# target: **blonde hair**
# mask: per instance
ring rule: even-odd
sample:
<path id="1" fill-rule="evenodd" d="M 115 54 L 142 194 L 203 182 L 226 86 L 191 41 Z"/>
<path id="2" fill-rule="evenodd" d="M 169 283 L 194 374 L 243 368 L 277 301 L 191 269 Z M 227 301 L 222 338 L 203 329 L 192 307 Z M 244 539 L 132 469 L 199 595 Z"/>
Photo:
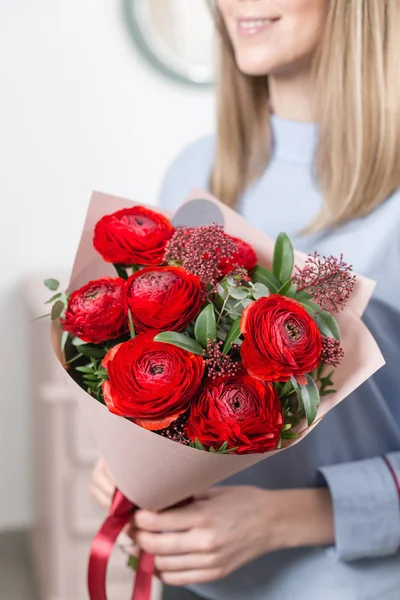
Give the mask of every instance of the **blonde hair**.
<path id="1" fill-rule="evenodd" d="M 316 120 L 319 126 L 319 142 L 315 159 L 316 170 L 323 200 L 323 207 L 308 230 L 316 230 L 335 225 L 366 215 L 391 195 L 400 185 L 400 0 L 330 0 L 326 24 L 316 58 L 316 75 L 317 95 Z M 268 77 L 253 77 L 241 73 L 236 64 L 232 44 L 218 11 L 215 15 L 222 38 L 217 147 L 211 181 L 212 192 L 228 205 L 235 207 L 245 188 L 260 175 L 268 163 L 271 152 L 268 100 Z"/>

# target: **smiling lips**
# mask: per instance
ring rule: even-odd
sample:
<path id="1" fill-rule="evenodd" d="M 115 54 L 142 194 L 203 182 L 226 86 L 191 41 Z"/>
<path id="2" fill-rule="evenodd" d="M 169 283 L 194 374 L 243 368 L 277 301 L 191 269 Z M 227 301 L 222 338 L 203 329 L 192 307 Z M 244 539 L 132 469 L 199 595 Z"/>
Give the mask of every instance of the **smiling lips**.
<path id="1" fill-rule="evenodd" d="M 240 18 L 236 21 L 238 26 L 237 28 L 238 34 L 243 37 L 255 36 L 271 28 L 280 18 Z"/>

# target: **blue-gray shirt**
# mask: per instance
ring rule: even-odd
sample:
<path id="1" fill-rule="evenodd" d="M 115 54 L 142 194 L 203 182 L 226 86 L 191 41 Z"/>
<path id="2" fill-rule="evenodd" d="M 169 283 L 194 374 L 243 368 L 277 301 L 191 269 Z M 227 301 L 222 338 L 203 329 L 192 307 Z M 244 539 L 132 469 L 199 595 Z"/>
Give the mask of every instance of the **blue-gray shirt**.
<path id="1" fill-rule="evenodd" d="M 223 580 L 194 588 L 202 597 L 217 600 L 400 600 L 400 495 L 394 478 L 382 456 L 387 455 L 400 483 L 400 192 L 396 193 L 365 218 L 355 219 L 338 229 L 306 236 L 298 234 L 313 218 L 322 203 L 314 175 L 313 162 L 318 132 L 314 125 L 287 121 L 272 116 L 274 147 L 272 159 L 262 177 L 245 191 L 238 210 L 249 222 L 273 237 L 286 230 L 299 250 L 337 256 L 343 253 L 346 261 L 354 265 L 354 271 L 377 280 L 378 285 L 365 314 L 365 321 L 379 344 L 387 365 L 331 412 L 301 444 L 228 479 L 227 484 L 254 485 L 270 489 L 311 487 L 325 483 L 330 487 L 334 505 L 336 543 L 334 548 L 316 547 L 283 551 L 266 555 Z M 190 146 L 173 164 L 165 180 L 160 203 L 170 209 L 176 208 L 194 186 L 207 189 L 214 155 L 214 138 L 205 138 Z"/>

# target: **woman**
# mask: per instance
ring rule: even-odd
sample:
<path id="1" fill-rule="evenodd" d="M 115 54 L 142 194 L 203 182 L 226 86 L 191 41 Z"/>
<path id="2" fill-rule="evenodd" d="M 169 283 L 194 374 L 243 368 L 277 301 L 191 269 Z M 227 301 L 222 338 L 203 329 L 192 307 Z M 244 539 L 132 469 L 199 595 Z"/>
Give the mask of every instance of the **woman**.
<path id="1" fill-rule="evenodd" d="M 155 554 L 160 577 L 168 586 L 190 586 L 191 592 L 166 587 L 165 599 L 204 598 L 215 600 L 337 600 L 395 600 L 400 598 L 400 336 L 400 157 L 400 0 L 218 0 L 216 13 L 223 41 L 218 129 L 217 137 L 198 141 L 178 158 L 167 176 L 161 198 L 162 205 L 173 210 L 193 186 L 206 187 L 271 237 L 285 229 L 301 251 L 345 256 L 356 271 L 379 281 L 365 318 L 385 357 L 388 365 L 327 416 L 301 444 L 234 477 L 223 486 L 209 492 L 189 506 L 158 515 L 143 511 L 136 514 L 132 534 L 140 547 Z M 101 476 L 96 479 L 97 495 L 108 486 Z"/>

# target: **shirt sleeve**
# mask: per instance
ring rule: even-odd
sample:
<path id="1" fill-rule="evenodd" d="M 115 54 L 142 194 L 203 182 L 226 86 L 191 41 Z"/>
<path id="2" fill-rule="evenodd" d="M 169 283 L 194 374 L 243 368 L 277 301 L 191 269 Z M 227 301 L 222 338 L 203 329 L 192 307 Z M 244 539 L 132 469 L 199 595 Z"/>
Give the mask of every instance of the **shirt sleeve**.
<path id="1" fill-rule="evenodd" d="M 320 470 L 330 490 L 333 502 L 337 555 L 340 560 L 346 561 L 388 555 L 398 552 L 400 545 L 400 451 L 381 457 L 320 468 Z"/>

